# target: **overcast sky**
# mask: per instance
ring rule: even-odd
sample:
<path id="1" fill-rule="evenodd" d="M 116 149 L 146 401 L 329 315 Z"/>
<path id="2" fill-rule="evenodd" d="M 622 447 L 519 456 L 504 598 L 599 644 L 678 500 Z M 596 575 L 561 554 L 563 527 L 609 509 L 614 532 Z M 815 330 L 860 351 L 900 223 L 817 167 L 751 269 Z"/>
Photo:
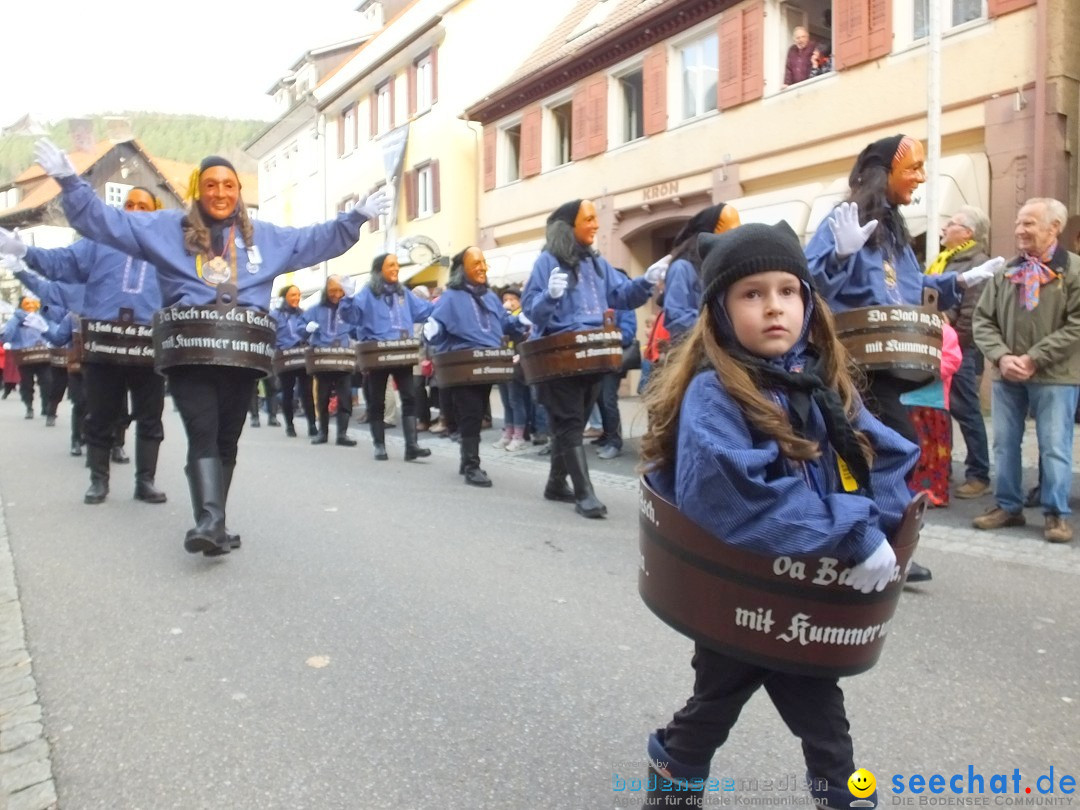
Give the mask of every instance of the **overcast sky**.
<path id="1" fill-rule="evenodd" d="M 266 91 L 309 49 L 353 38 L 359 29 L 358 0 L 305 0 L 290 2 L 267 0 L 138 0 L 3 0 L 0 4 L 0 53 L 5 77 L 0 95 L 0 126 L 6 126 L 28 112 L 45 121 L 90 114 L 136 110 L 199 114 L 219 117 L 272 119 L 276 110 Z"/>

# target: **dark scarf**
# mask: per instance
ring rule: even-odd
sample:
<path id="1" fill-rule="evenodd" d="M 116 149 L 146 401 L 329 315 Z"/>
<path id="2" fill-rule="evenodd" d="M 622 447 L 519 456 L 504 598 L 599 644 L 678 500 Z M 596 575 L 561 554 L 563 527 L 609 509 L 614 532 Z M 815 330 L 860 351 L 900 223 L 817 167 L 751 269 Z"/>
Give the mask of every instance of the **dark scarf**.
<path id="1" fill-rule="evenodd" d="M 211 247 L 214 255 L 221 256 L 226 247 L 224 242 L 225 236 L 229 231 L 237 222 L 237 216 L 235 212 L 223 220 L 214 220 L 209 224 L 209 228 L 211 240 Z"/>
<path id="2" fill-rule="evenodd" d="M 848 420 L 839 394 L 827 386 L 820 375 L 823 370 L 820 358 L 809 348 L 806 352 L 806 363 L 802 371 L 794 372 L 743 351 L 729 349 L 733 357 L 746 366 L 764 387 L 779 389 L 787 394 L 789 405 L 789 415 L 794 431 L 799 437 L 813 440 L 808 434 L 810 422 L 811 402 L 816 403 L 823 418 L 829 442 L 836 453 L 846 464 L 861 489 L 870 492 L 870 470 L 859 444 L 856 432 Z"/>
<path id="3" fill-rule="evenodd" d="M 490 287 L 486 284 L 473 284 L 466 280 L 462 287 L 471 294 L 478 302 L 482 300 L 486 294 L 490 291 Z"/>

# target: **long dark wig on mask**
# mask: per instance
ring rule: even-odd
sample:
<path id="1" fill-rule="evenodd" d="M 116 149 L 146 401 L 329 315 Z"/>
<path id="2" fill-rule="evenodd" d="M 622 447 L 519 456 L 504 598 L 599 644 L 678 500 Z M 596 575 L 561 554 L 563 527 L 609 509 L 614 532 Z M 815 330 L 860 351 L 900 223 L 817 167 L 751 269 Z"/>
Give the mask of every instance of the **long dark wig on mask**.
<path id="1" fill-rule="evenodd" d="M 371 270 L 369 277 L 368 286 L 377 297 L 382 296 L 387 290 L 388 285 L 386 283 L 382 273 L 383 264 L 387 257 L 392 254 L 386 253 L 378 254 L 372 261 Z M 398 286 L 400 290 L 400 282 Z"/>
<path id="2" fill-rule="evenodd" d="M 862 226 L 875 218 L 879 224 L 867 241 L 867 246 L 896 255 L 911 243 L 911 238 L 904 219 L 898 208 L 888 201 L 888 178 L 894 161 L 905 143 L 911 140 L 907 136 L 899 135 L 879 140 L 867 146 L 858 157 L 849 177 L 849 193 L 845 201 L 857 203 L 859 212 L 859 221 Z"/>
<path id="3" fill-rule="evenodd" d="M 675 238 L 671 253 L 673 261 L 681 258 L 690 262 L 697 270 L 701 269 L 702 258 L 698 249 L 697 235 L 704 233 L 714 233 L 718 222 L 726 204 L 722 202 L 716 205 L 707 207 L 693 216 L 680 231 Z"/>
<path id="4" fill-rule="evenodd" d="M 574 225 L 582 200 L 578 199 L 564 204 L 555 210 L 547 219 L 544 250 L 554 256 L 558 261 L 561 268 L 569 273 L 576 279 L 578 274 L 578 268 L 582 260 L 596 255 L 596 251 L 590 246 L 581 244 L 574 234 Z M 601 269 L 594 265 L 597 275 L 602 275 Z"/>
<path id="5" fill-rule="evenodd" d="M 286 298 L 290 290 L 295 289 L 299 289 L 297 285 L 293 284 L 287 284 L 278 290 L 278 296 L 280 300 L 279 310 L 284 311 L 290 309 L 288 304 Z"/>

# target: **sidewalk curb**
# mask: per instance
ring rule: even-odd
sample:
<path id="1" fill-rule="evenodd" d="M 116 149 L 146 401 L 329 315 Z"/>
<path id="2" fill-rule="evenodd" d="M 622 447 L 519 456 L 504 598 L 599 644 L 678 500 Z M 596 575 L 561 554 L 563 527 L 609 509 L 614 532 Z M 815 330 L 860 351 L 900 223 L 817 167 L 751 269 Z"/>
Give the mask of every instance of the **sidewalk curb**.
<path id="1" fill-rule="evenodd" d="M 53 810 L 59 807 L 51 759 L 51 747 L 44 734 L 42 710 L 32 669 L 32 662 L 26 643 L 26 637 L 2 497 L 0 497 L 0 810 Z"/>

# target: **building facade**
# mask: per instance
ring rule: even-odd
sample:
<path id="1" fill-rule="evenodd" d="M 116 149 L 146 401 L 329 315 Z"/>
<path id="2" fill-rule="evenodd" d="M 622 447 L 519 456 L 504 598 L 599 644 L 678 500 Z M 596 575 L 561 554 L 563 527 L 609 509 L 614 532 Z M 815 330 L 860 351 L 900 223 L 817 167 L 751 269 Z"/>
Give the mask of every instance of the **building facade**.
<path id="1" fill-rule="evenodd" d="M 870 141 L 899 132 L 927 138 L 927 0 L 583 0 L 505 84 L 468 108 L 467 117 L 484 125 L 479 212 L 482 244 L 505 281 L 521 281 L 542 241 L 546 214 L 570 198 L 592 198 L 602 220 L 597 245 L 613 263 L 635 275 L 666 251 L 675 232 L 697 209 L 721 201 L 736 205 L 744 222 L 786 220 L 806 240 L 847 189 L 846 179 L 856 155 Z M 1013 252 L 1012 226 L 1018 206 L 1031 195 L 1055 196 L 1078 210 L 1077 136 L 1079 57 L 1067 44 L 1080 30 L 1080 5 L 1065 0 L 938 0 L 943 13 L 940 223 L 928 225 L 923 197 L 903 209 L 912 233 L 921 244 L 929 228 L 933 253 L 939 227 L 962 203 L 979 205 L 991 215 L 994 251 Z M 834 70 L 784 88 L 785 59 L 795 26 L 807 27 L 813 41 L 832 45 Z"/>

